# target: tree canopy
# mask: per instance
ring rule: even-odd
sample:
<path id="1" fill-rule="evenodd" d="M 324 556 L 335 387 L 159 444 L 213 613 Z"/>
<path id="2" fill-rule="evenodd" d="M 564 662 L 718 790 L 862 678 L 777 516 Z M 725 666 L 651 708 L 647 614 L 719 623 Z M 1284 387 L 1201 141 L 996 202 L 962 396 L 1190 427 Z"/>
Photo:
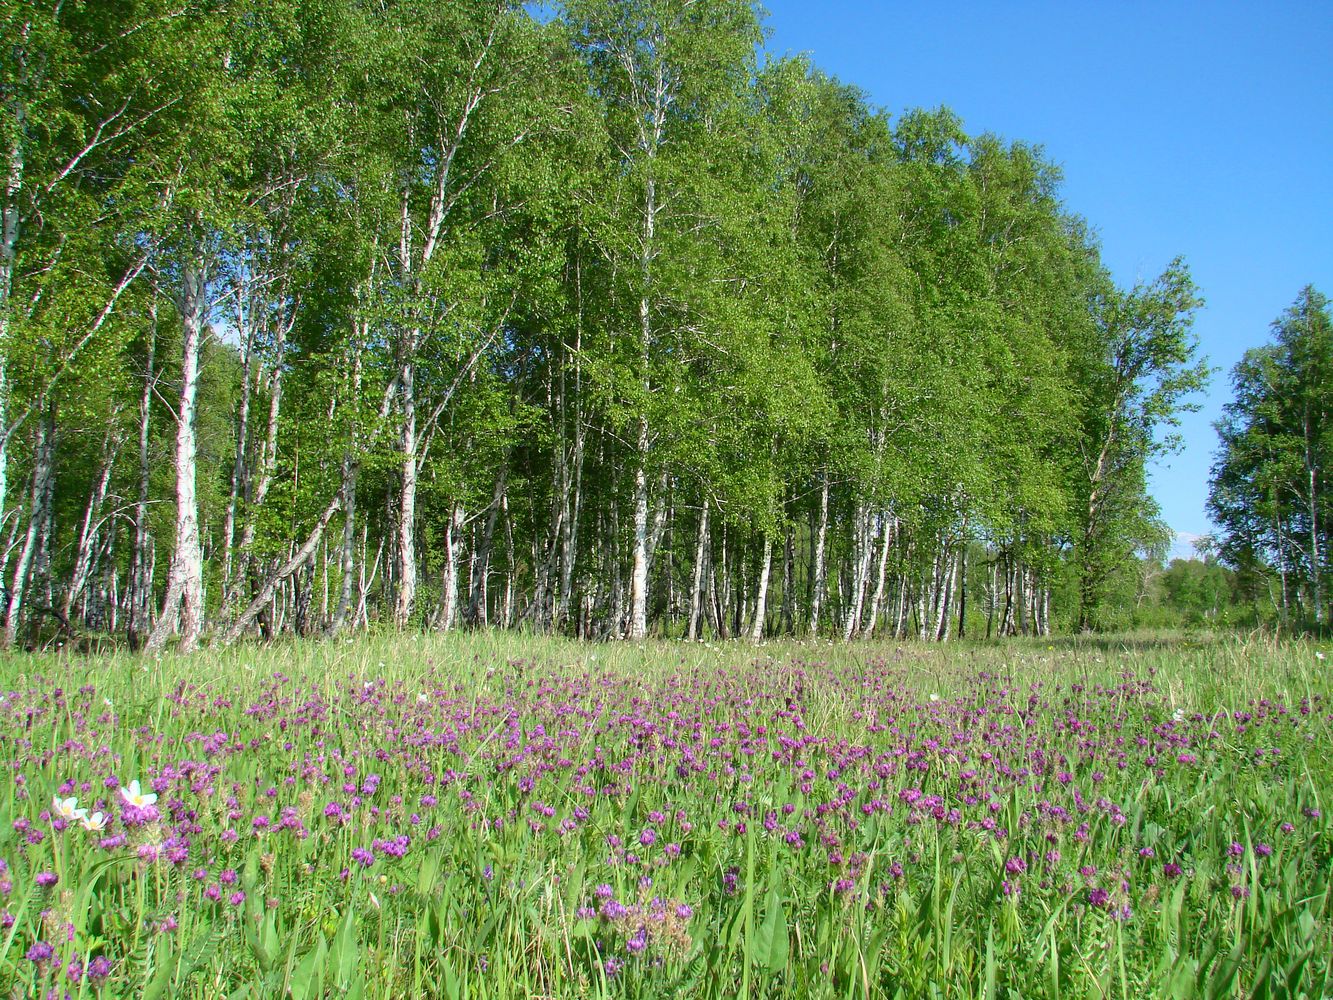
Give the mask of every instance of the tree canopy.
<path id="1" fill-rule="evenodd" d="M 1330 543 L 1333 539 L 1333 504 L 1328 493 L 1333 486 L 1333 326 L 1327 298 L 1309 285 L 1272 325 L 1273 343 L 1249 350 L 1231 373 L 1234 396 L 1217 425 L 1221 445 L 1212 471 L 1209 510 L 1220 529 L 1220 555 L 1243 576 L 1256 596 L 1272 587 L 1272 601 L 1286 625 L 1324 629 L 1330 621 Z"/>
<path id="2" fill-rule="evenodd" d="M 106 5 L 0 0 L 0 130 L 7 166 L 0 259 L 0 556 L 6 642 L 106 634 L 153 646 L 363 628 L 527 627 L 590 636 L 1014 634 L 1110 624 L 1118 572 L 1162 535 L 1144 469 L 1205 377 L 1190 328 L 1200 298 L 1181 260 L 1143 287 L 1118 289 L 1100 261 L 1090 226 L 1062 203 L 1059 171 L 1039 146 L 968 132 L 946 107 L 891 116 L 808 61 L 764 53 L 762 10 L 747 0 L 572 0 L 540 20 L 520 3 L 398 0 L 144 0 Z M 1246 409 L 1231 412 L 1235 456 L 1221 469 L 1216 504 L 1237 526 L 1231 561 L 1281 569 L 1284 594 L 1322 621 L 1326 600 L 1326 423 L 1309 423 L 1330 381 L 1300 331 L 1328 313 L 1311 290 L 1284 346 L 1248 359 L 1243 389 L 1256 404 L 1280 371 L 1282 407 L 1308 396 L 1307 410 L 1269 414 L 1260 434 Z"/>

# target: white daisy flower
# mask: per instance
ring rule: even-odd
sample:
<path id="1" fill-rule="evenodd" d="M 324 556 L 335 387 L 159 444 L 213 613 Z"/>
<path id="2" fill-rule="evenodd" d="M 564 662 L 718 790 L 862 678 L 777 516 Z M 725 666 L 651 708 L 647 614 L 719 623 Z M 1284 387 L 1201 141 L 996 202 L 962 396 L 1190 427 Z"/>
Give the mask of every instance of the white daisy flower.
<path id="1" fill-rule="evenodd" d="M 131 781 L 129 785 L 120 789 L 121 795 L 127 804 L 140 808 L 146 808 L 153 805 L 157 800 L 157 795 L 152 793 L 145 793 L 141 791 L 140 782 L 136 779 Z"/>

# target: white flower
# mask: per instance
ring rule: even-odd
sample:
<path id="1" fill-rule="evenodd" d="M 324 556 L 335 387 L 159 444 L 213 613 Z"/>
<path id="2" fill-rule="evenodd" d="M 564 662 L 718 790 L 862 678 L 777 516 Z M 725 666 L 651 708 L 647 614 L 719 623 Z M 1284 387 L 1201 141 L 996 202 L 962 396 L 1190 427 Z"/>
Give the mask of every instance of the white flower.
<path id="1" fill-rule="evenodd" d="M 63 799 L 56 796 L 53 799 L 53 811 L 60 817 L 67 821 L 73 821 L 81 817 L 81 813 L 86 815 L 86 811 L 78 808 L 76 796 Z"/>
<path id="2" fill-rule="evenodd" d="M 128 786 L 120 789 L 121 795 L 127 804 L 140 808 L 146 808 L 153 805 L 157 800 L 157 795 L 152 793 L 142 793 L 139 782 L 136 778 L 130 782 Z"/>
<path id="3" fill-rule="evenodd" d="M 105 829 L 107 818 L 101 811 L 94 812 L 89 817 L 84 809 L 79 811 L 83 814 L 80 818 L 84 829 L 93 832 L 99 832 Z"/>

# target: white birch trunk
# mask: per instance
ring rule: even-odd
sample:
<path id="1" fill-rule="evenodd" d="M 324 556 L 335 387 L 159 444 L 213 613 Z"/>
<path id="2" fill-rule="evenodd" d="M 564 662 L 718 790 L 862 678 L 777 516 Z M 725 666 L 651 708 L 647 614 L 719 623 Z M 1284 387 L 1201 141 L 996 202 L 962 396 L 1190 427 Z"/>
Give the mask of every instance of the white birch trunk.
<path id="1" fill-rule="evenodd" d="M 0 528 L 9 514 L 7 506 L 9 423 L 9 396 L 10 392 L 8 362 L 10 343 L 14 280 L 20 225 L 20 198 L 24 181 L 25 159 L 22 137 L 25 129 L 23 100 L 17 99 L 12 102 L 13 123 L 12 142 L 7 152 L 5 196 L 0 209 Z M 15 42 L 9 54 L 22 64 L 26 52 Z M 26 26 L 23 34 L 26 41 Z"/>
<path id="2" fill-rule="evenodd" d="M 279 587 L 287 583 L 292 576 L 306 566 L 317 550 L 328 523 L 341 506 L 341 490 L 326 507 L 302 545 L 291 555 L 289 559 L 274 570 L 261 585 L 257 594 L 238 618 L 221 635 L 216 644 L 224 646 L 233 642 L 243 634 L 263 611 L 271 605 Z"/>
<path id="3" fill-rule="evenodd" d="M 873 636 L 881 615 L 887 575 L 888 556 L 893 543 L 896 519 L 888 515 L 883 515 L 882 536 L 875 588 L 870 607 L 869 617 L 862 632 L 867 639 Z"/>
<path id="4" fill-rule="evenodd" d="M 813 563 L 813 580 L 809 624 L 809 631 L 812 636 L 817 636 L 826 581 L 826 543 L 828 524 L 830 484 L 828 470 L 824 469 L 822 475 L 821 498 L 818 525 L 816 530 Z"/>
<path id="5" fill-rule="evenodd" d="M 446 555 L 441 600 L 441 609 L 437 628 L 447 632 L 454 627 L 458 616 L 458 587 L 460 558 L 465 520 L 465 512 L 462 504 L 455 504 L 452 509 L 450 521 L 446 530 Z"/>
<path id="6" fill-rule="evenodd" d="M 504 503 L 508 466 L 502 462 L 493 490 L 493 498 L 488 510 L 480 541 L 476 546 L 470 583 L 470 596 L 467 620 L 469 627 L 484 628 L 488 625 L 488 604 L 487 595 L 495 529 Z"/>
<path id="7" fill-rule="evenodd" d="M 766 532 L 763 536 L 763 550 L 759 580 L 758 579 L 755 602 L 749 635 L 751 642 L 758 642 L 762 639 L 765 622 L 772 556 L 772 544 Z"/>
<path id="8" fill-rule="evenodd" d="M 114 432 L 109 434 L 103 448 L 102 466 L 97 480 L 89 497 L 81 524 L 75 562 L 69 585 L 63 597 L 61 611 L 67 624 L 74 603 L 83 593 L 90 579 L 97 540 L 97 528 L 95 522 L 107 497 L 112 472 L 121 442 Z"/>
<path id="9" fill-rule="evenodd" d="M 402 417 L 400 448 L 405 457 L 401 469 L 401 490 L 397 512 L 396 539 L 397 545 L 396 586 L 393 618 L 395 629 L 402 630 L 408 625 L 414 607 L 417 577 L 415 542 L 415 508 L 418 466 L 416 431 L 415 366 L 410 361 L 402 366 L 400 382 Z"/>
<path id="10" fill-rule="evenodd" d="M 847 610 L 844 617 L 842 633 L 844 640 L 849 640 L 856 635 L 860 623 L 868 581 L 870 566 L 874 551 L 871 519 L 873 515 L 863 506 L 858 505 L 853 528 L 853 559 L 851 585 Z"/>
<path id="11" fill-rule="evenodd" d="M 567 495 L 568 506 L 562 521 L 561 555 L 559 591 L 554 624 L 561 628 L 567 619 L 573 599 L 573 584 L 577 553 L 578 529 L 582 505 L 582 480 L 584 445 L 581 413 L 576 412 L 572 468 L 572 486 Z"/>
<path id="12" fill-rule="evenodd" d="M 959 555 L 955 553 L 946 557 L 943 588 L 943 592 L 939 603 L 938 616 L 935 632 L 936 640 L 942 642 L 947 641 L 951 632 L 952 618 L 951 611 L 953 603 L 953 597 L 957 584 L 959 568 Z"/>
<path id="13" fill-rule="evenodd" d="M 153 577 L 148 568 L 148 509 L 150 478 L 150 424 L 152 400 L 157 382 L 155 367 L 157 320 L 157 299 L 155 293 L 149 303 L 150 322 L 147 336 L 144 380 L 140 396 L 139 413 L 138 460 L 139 470 L 138 494 L 135 506 L 132 551 L 127 591 L 129 640 L 132 648 L 136 648 L 150 628 Z"/>
<path id="14" fill-rule="evenodd" d="M 4 648 L 10 648 L 16 640 L 20 624 L 24 595 L 29 579 L 41 525 L 42 512 L 52 473 L 53 457 L 52 428 L 50 419 L 44 414 L 37 427 L 37 437 L 33 448 L 34 461 L 30 499 L 31 513 L 14 569 L 5 610 L 3 640 Z"/>
<path id="15" fill-rule="evenodd" d="M 222 584 L 223 600 L 221 616 L 224 620 L 230 616 L 231 606 L 235 593 L 235 584 L 233 579 L 235 530 L 238 503 L 240 499 L 246 474 L 253 367 L 253 329 L 247 318 L 242 287 L 239 283 L 235 293 L 238 322 L 244 331 L 242 342 L 242 364 L 241 397 L 238 403 L 236 441 L 227 507 L 224 515 Z"/>
<path id="16" fill-rule="evenodd" d="M 648 441 L 648 426 L 646 418 L 639 418 L 638 450 L 635 472 L 632 564 L 630 586 L 630 617 L 626 638 L 636 641 L 647 637 L 648 543 L 649 527 L 648 523 L 649 501 L 646 468 Z"/>
<path id="17" fill-rule="evenodd" d="M 241 481 L 245 491 L 249 515 L 243 527 L 239 550 L 245 570 L 253 574 L 257 568 L 253 555 L 253 549 L 257 527 L 257 512 L 265 503 L 275 475 L 283 389 L 286 335 L 293 317 L 288 317 L 287 323 L 280 323 L 275 333 L 272 369 L 268 377 L 269 405 L 264 438 L 260 445 L 255 469 L 244 474 Z M 223 602 L 225 608 L 233 607 L 237 602 L 246 572 L 238 571 L 233 575 L 231 592 L 224 589 Z M 262 372 L 257 368 L 253 374 L 257 382 L 262 377 Z"/>
<path id="18" fill-rule="evenodd" d="M 355 551 L 356 547 L 356 492 L 358 468 L 351 454 L 344 456 L 342 472 L 342 503 L 344 519 L 339 561 L 339 587 L 337 603 L 325 634 L 330 638 L 336 637 L 344 625 L 351 609 L 356 579 Z"/>
<path id="19" fill-rule="evenodd" d="M 782 589 L 783 590 L 781 612 L 781 631 L 783 635 L 789 635 L 794 631 L 795 608 L 795 533 L 793 525 L 789 522 L 785 531 Z"/>
<path id="20" fill-rule="evenodd" d="M 1319 535 L 1320 523 L 1318 517 L 1317 492 L 1317 467 L 1311 460 L 1308 464 L 1308 477 L 1309 551 L 1313 614 L 1314 621 L 1317 628 L 1322 627 L 1324 622 L 1323 569 Z"/>
<path id="21" fill-rule="evenodd" d="M 182 357 L 182 384 L 178 408 L 175 459 L 176 485 L 176 534 L 163 610 L 146 646 L 149 652 L 162 649 L 179 620 L 180 652 L 191 652 L 197 644 L 203 621 L 203 574 L 196 488 L 196 416 L 200 352 L 206 319 L 206 281 L 198 262 L 193 262 L 184 269 L 179 309 L 183 326 Z"/>
<path id="22" fill-rule="evenodd" d="M 705 598 L 704 569 L 708 553 L 710 501 L 705 497 L 701 509 L 692 579 L 689 617 L 686 639 L 693 640 L 699 639 L 702 610 Z"/>

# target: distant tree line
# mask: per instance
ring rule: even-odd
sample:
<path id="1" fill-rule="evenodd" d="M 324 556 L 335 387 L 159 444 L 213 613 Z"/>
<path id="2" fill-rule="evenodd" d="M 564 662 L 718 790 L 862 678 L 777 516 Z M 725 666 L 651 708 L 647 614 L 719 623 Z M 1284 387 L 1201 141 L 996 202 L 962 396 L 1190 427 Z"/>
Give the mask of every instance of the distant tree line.
<path id="1" fill-rule="evenodd" d="M 1232 374 L 1234 396 L 1217 425 L 1221 445 L 1212 472 L 1209 511 L 1219 527 L 1219 556 L 1237 573 L 1251 599 L 1271 608 L 1284 629 L 1328 631 L 1333 610 L 1330 546 L 1333 541 L 1333 347 L 1333 327 L 1327 298 L 1309 285 L 1272 325 L 1273 342 L 1247 352 Z"/>
<path id="2" fill-rule="evenodd" d="M 1112 283 L 1088 226 L 1060 203 L 1058 170 L 1033 146 L 966 134 L 947 109 L 888 116 L 805 61 L 764 54 L 759 8 L 742 0 L 568 0 L 554 16 L 535 18 L 519 3 L 423 0 L 133 0 L 114 3 L 0 0 L 0 137 L 6 170 L 0 235 L 0 620 L 6 645 L 72 633 L 121 635 L 146 648 L 367 628 L 521 627 L 587 636 L 921 636 L 1034 633 L 1111 624 L 1111 600 L 1163 530 L 1145 486 L 1145 462 L 1174 443 L 1168 429 L 1205 377 L 1189 326 L 1200 299 L 1182 262 L 1132 290 Z M 1297 423 L 1282 433 L 1283 474 L 1218 503 L 1254 513 L 1230 558 L 1279 571 L 1284 605 L 1321 612 L 1329 508 Z"/>

